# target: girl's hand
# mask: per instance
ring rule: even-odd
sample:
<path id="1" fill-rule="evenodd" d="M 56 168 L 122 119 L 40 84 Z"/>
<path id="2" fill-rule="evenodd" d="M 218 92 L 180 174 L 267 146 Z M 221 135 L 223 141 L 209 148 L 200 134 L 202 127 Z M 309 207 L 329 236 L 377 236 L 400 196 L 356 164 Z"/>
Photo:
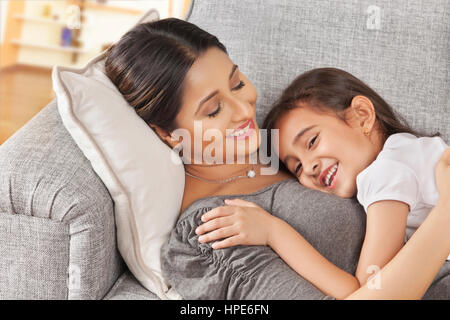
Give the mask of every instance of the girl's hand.
<path id="1" fill-rule="evenodd" d="M 225 239 L 212 244 L 213 249 L 218 249 L 238 245 L 268 245 L 270 230 L 276 218 L 266 211 L 255 204 L 241 199 L 228 199 L 224 201 L 227 206 L 217 207 L 205 213 L 201 218 L 204 223 L 195 230 L 196 234 L 200 235 L 199 242 L 203 243 L 213 241 L 220 239 Z"/>
<path id="2" fill-rule="evenodd" d="M 436 182 L 439 195 L 439 201 L 450 205 L 450 148 L 447 148 L 442 155 L 435 168 Z"/>

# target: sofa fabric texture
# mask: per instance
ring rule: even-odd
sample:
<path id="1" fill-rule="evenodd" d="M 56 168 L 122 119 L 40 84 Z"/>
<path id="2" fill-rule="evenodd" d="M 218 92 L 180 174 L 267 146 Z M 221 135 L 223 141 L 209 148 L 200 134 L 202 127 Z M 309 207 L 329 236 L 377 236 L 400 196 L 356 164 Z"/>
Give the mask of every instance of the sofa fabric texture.
<path id="1" fill-rule="evenodd" d="M 0 240 L 0 299 L 102 299 L 125 269 L 120 255 L 117 249 L 113 205 L 112 199 L 102 182 L 94 172 L 89 162 L 80 151 L 63 125 L 54 100 L 0 147 Z"/>

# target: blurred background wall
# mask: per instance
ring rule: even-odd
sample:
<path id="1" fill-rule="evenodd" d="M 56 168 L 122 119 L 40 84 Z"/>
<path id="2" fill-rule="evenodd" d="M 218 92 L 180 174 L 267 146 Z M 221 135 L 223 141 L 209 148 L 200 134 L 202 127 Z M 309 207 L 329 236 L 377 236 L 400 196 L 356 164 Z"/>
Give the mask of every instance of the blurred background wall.
<path id="1" fill-rule="evenodd" d="M 83 66 L 90 60 L 116 41 L 137 22 L 144 13 L 151 9 L 156 9 L 161 19 L 169 17 L 185 18 L 191 0 L 0 0 L 0 47 L 0 145 L 51 101 L 54 97 L 51 81 L 51 71 L 54 64 L 78 68 Z"/>

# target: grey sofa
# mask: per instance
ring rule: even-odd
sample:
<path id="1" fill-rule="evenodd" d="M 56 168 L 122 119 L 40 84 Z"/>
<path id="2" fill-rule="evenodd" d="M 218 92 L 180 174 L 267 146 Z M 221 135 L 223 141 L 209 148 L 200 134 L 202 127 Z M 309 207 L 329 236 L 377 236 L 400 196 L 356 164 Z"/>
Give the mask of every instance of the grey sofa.
<path id="1" fill-rule="evenodd" d="M 186 19 L 215 34 L 225 44 L 232 59 L 255 85 L 259 92 L 258 121 L 260 125 L 269 108 L 285 86 L 297 75 L 311 68 L 329 66 L 341 68 L 358 76 L 379 92 L 417 128 L 432 133 L 439 131 L 446 142 L 450 141 L 450 2 L 443 0 L 390 1 L 386 0 L 362 1 L 232 0 L 194 0 Z M 158 299 L 155 295 L 143 288 L 128 270 L 117 249 L 112 199 L 104 185 L 62 124 L 55 100 L 54 100 L 0 147 L 0 299 Z M 450 267 L 447 261 L 424 298 L 447 298 L 450 291 Z"/>

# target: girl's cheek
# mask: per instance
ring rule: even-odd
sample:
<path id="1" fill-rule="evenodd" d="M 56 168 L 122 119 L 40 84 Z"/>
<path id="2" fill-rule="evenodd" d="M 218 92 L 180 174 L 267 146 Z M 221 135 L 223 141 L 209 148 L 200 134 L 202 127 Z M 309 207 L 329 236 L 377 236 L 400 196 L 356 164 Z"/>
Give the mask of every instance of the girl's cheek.
<path id="1" fill-rule="evenodd" d="M 306 188 L 311 189 L 317 189 L 317 187 L 315 187 L 314 182 L 313 184 L 310 180 L 310 178 L 307 178 L 302 175 L 300 175 L 300 177 L 298 179 L 299 183 Z"/>
<path id="2" fill-rule="evenodd" d="M 320 139 L 320 141 L 318 143 L 317 149 L 316 149 L 318 154 L 324 156 L 335 154 L 336 149 L 339 148 L 336 143 L 336 142 L 323 138 L 324 139 Z"/>

